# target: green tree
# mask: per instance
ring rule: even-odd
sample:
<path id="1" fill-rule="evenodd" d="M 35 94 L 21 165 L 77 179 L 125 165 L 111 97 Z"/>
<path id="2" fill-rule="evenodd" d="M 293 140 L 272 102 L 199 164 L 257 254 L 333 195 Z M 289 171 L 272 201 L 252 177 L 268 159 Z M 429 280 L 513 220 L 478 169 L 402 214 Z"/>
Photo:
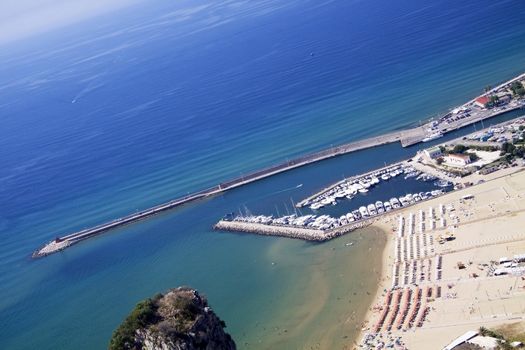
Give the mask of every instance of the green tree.
<path id="1" fill-rule="evenodd" d="M 478 331 L 480 336 L 487 336 L 488 330 L 486 327 L 482 326 L 478 329 Z"/>
<path id="2" fill-rule="evenodd" d="M 525 151 L 524 147 L 515 147 L 513 151 L 512 152 L 513 155 L 517 157 L 523 158 Z"/>
<path id="3" fill-rule="evenodd" d="M 468 148 L 464 145 L 458 144 L 459 145 L 455 145 L 453 149 L 453 153 L 460 154 L 464 153 Z"/>
<path id="4" fill-rule="evenodd" d="M 480 158 L 474 153 L 465 153 L 468 154 L 469 158 L 471 162 L 477 161 Z"/>
<path id="5" fill-rule="evenodd" d="M 158 307 L 153 299 L 146 299 L 146 300 L 139 302 L 131 313 L 118 328 L 114 332 L 109 345 L 110 350 L 134 349 L 135 335 L 135 331 L 140 328 L 144 327 L 155 320 L 155 314 Z"/>
<path id="6" fill-rule="evenodd" d="M 501 147 L 501 154 L 502 156 L 506 154 L 512 154 L 514 151 L 516 147 L 511 143 L 508 142 L 504 142 Z"/>
<path id="7" fill-rule="evenodd" d="M 514 95 L 520 97 L 525 95 L 525 89 L 522 83 L 518 81 L 516 81 L 512 83 L 510 87 Z"/>

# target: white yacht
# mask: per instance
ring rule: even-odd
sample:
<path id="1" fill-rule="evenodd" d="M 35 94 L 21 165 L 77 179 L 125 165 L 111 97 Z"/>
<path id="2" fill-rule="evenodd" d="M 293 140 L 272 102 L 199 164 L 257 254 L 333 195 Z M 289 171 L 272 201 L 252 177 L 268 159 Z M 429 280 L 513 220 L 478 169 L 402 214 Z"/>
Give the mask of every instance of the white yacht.
<path id="1" fill-rule="evenodd" d="M 401 205 L 398 199 L 394 197 L 395 198 L 391 198 L 390 201 L 391 204 L 394 209 L 400 208 Z"/>
<path id="2" fill-rule="evenodd" d="M 371 216 L 376 215 L 377 215 L 377 211 L 375 205 L 373 204 L 369 204 L 367 207 L 368 212 Z"/>
<path id="3" fill-rule="evenodd" d="M 371 185 L 370 183 L 364 180 L 362 180 L 358 183 L 362 184 L 360 185 L 364 187 L 362 188 L 368 189 Z"/>
<path id="4" fill-rule="evenodd" d="M 362 206 L 359 208 L 359 212 L 362 218 L 365 218 L 369 216 L 369 214 L 367 208 L 365 206 Z"/>
<path id="5" fill-rule="evenodd" d="M 436 131 L 436 132 L 431 133 L 427 135 L 428 136 L 424 138 L 423 137 L 422 142 L 428 142 L 439 138 L 444 136 L 440 131 Z"/>
<path id="6" fill-rule="evenodd" d="M 375 204 L 376 209 L 378 214 L 384 213 L 385 210 L 382 202 L 381 201 L 377 201 Z"/>

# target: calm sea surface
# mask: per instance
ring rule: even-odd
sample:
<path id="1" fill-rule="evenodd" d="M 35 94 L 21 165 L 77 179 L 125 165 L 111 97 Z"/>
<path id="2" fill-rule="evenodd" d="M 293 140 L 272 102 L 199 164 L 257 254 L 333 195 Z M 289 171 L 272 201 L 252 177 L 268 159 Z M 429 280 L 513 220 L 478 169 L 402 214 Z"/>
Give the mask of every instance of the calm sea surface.
<path id="1" fill-rule="evenodd" d="M 501 82 L 525 71 L 525 3 L 521 1 L 281 1 L 183 1 L 177 2 L 153 1 L 61 31 L 0 48 L 0 337 L 4 349 L 104 349 L 112 331 L 138 300 L 172 287 L 188 284 L 205 292 L 241 348 L 297 348 L 315 344 L 315 325 L 338 328 L 333 334 L 335 348 L 352 339 L 355 323 L 341 318 L 343 314 L 363 313 L 376 282 L 361 265 L 374 252 L 370 265 L 378 266 L 383 240 L 378 233 L 348 235 L 324 246 L 277 238 L 213 232 L 210 226 L 225 213 L 246 208 L 255 213 L 281 213 L 294 202 L 337 180 L 407 157 L 419 148 L 402 149 L 397 145 L 384 146 L 301 168 L 109 233 L 37 262 L 29 258 L 32 251 L 48 240 L 217 183 L 301 154 L 416 124 L 479 94 L 486 85 Z M 349 249 L 343 244 L 351 239 L 357 243 Z M 394 194 L 386 187 L 384 201 Z"/>

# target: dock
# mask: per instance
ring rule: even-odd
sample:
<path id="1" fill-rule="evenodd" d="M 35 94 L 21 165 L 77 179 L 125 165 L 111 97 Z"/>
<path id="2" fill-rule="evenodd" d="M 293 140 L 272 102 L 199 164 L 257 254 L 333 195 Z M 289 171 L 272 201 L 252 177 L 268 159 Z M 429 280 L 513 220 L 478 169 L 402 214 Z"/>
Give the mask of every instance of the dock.
<path id="1" fill-rule="evenodd" d="M 335 147 L 272 166 L 219 184 L 213 187 L 182 197 L 167 202 L 148 209 L 137 212 L 94 227 L 86 229 L 56 238 L 37 250 L 33 252 L 32 257 L 37 258 L 44 257 L 63 250 L 77 243 L 116 228 L 136 222 L 152 216 L 197 200 L 202 200 L 235 188 L 249 184 L 269 177 L 287 171 L 333 157 L 364 149 L 375 147 L 386 144 L 400 141 L 402 137 L 406 132 L 401 131 L 354 142 Z"/>
<path id="2" fill-rule="evenodd" d="M 403 161 L 392 163 L 383 167 L 349 177 L 332 184 L 318 191 L 297 203 L 296 203 L 295 207 L 300 208 L 308 205 L 309 202 L 323 194 L 332 190 L 342 184 L 347 182 L 351 182 L 383 171 L 390 168 L 403 165 L 408 162 L 404 159 Z"/>
<path id="3" fill-rule="evenodd" d="M 300 227 L 255 223 L 242 222 L 225 220 L 220 220 L 214 227 L 215 230 L 250 233 L 269 236 L 276 236 L 316 242 L 322 242 L 327 241 L 371 224 L 373 220 L 370 219 L 328 230 L 324 230 Z"/>
<path id="4" fill-rule="evenodd" d="M 104 224 L 72 233 L 65 236 L 55 238 L 54 240 L 46 244 L 41 248 L 32 253 L 32 257 L 37 258 L 46 256 L 63 250 L 75 244 L 87 239 L 108 231 L 115 228 L 129 224 L 177 207 L 187 203 L 193 201 L 203 198 L 209 195 L 210 191 L 206 190 L 192 195 L 187 196 L 141 211 L 132 214 L 109 222 Z"/>
<path id="5" fill-rule="evenodd" d="M 426 136 L 425 130 L 430 126 L 430 122 L 421 126 L 405 130 L 397 131 L 333 147 L 278 164 L 269 167 L 219 184 L 210 188 L 171 200 L 167 202 L 117 219 L 97 226 L 56 238 L 39 249 L 32 253 L 32 257 L 37 258 L 46 256 L 63 250 L 77 243 L 116 228 L 133 223 L 138 221 L 197 200 L 202 200 L 235 188 L 242 186 L 297 168 L 334 157 L 387 144 L 398 142 L 405 148 L 423 141 Z M 441 127 L 439 131 L 446 133 L 476 122 L 496 116 L 516 109 L 523 108 L 523 104 L 504 110 L 487 111 L 480 115 L 460 120 L 456 123 L 448 124 L 446 128 Z M 490 91 L 494 91 L 524 77 L 525 73 L 502 84 Z M 461 106 L 463 107 L 473 103 L 474 99 Z"/>

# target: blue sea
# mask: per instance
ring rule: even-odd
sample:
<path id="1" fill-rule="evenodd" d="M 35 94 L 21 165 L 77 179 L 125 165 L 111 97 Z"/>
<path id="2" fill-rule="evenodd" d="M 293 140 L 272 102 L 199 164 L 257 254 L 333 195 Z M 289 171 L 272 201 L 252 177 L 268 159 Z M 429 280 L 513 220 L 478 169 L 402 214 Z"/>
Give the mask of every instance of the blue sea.
<path id="1" fill-rule="evenodd" d="M 301 332 L 331 322 L 329 304 L 310 320 L 307 313 L 292 320 L 283 315 L 283 308 L 300 308 L 307 286 L 336 270 L 330 259 L 349 259 L 355 263 L 346 270 L 345 283 L 357 286 L 367 273 L 357 261 L 368 257 L 361 251 L 340 248 L 352 235 L 321 245 L 283 239 L 212 231 L 213 223 L 228 212 L 248 209 L 254 213 L 272 214 L 336 181 L 409 156 L 422 146 L 403 149 L 394 143 L 300 168 L 108 233 L 44 259 L 30 260 L 32 251 L 53 238 L 127 214 L 309 152 L 414 125 L 446 111 L 481 93 L 484 87 L 502 82 L 525 71 L 525 4 L 522 0 L 360 1 L 345 0 L 323 1 L 153 1 L 142 3 L 73 26 L 0 47 L 0 337 L 3 349 L 104 349 L 113 331 L 138 300 L 179 285 L 190 285 L 204 292 L 241 348 L 303 348 Z M 281 322 L 299 330 L 278 344 L 270 330 L 280 328 Z M 326 299 L 336 300 L 338 292 L 356 295 L 352 285 L 326 291 Z M 367 249 L 373 249 L 376 235 L 354 234 Z M 354 302 L 348 310 L 368 307 Z"/>

